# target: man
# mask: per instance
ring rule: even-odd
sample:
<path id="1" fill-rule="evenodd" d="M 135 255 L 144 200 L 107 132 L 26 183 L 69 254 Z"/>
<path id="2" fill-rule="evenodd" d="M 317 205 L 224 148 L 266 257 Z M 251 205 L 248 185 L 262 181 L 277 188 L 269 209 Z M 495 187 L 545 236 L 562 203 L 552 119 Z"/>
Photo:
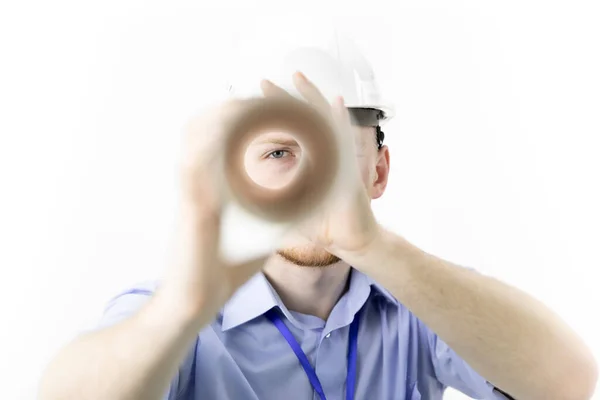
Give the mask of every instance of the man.
<path id="1" fill-rule="evenodd" d="M 161 283 L 137 286 L 110 302 L 99 330 L 80 337 L 61 351 L 43 376 L 40 391 L 42 399 L 352 399 L 441 399 L 445 387 L 453 387 L 476 399 L 589 399 L 597 380 L 597 367 L 586 346 L 557 316 L 530 296 L 498 281 L 430 255 L 377 224 L 369 202 L 385 193 L 391 158 L 378 123 L 392 113 L 366 100 L 369 90 L 362 89 L 329 103 L 328 97 L 340 87 L 324 77 L 317 85 L 306 77 L 327 75 L 328 67 L 362 86 L 372 84 L 372 75 L 359 54 L 349 58 L 350 74 L 325 55 L 305 50 L 293 54 L 308 63 L 290 63 L 306 72 L 293 74 L 294 88 L 304 99 L 333 120 L 337 130 L 347 136 L 355 161 L 344 173 L 347 178 L 344 196 L 318 216 L 301 224 L 275 254 L 233 266 L 225 263 L 217 254 L 222 201 L 211 171 L 222 128 L 239 110 L 240 102 L 230 101 L 190 123 L 182 165 L 182 204 L 177 255 Z M 290 181 L 303 151 L 290 134 L 268 133 L 248 147 L 245 167 L 260 185 L 279 187 Z M 265 96 L 287 96 L 289 92 L 270 81 L 262 81 L 261 88 Z"/>

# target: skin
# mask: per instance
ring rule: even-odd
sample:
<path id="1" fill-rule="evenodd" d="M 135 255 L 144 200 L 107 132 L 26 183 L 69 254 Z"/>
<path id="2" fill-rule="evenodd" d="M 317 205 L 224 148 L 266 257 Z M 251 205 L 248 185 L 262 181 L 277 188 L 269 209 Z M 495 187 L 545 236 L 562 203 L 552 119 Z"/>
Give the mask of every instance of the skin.
<path id="1" fill-rule="evenodd" d="M 220 144 L 220 130 L 228 119 L 236 116 L 243 104 L 235 101 L 223 104 L 193 120 L 188 126 L 181 166 L 182 202 L 179 211 L 180 223 L 173 260 L 159 290 L 137 314 L 112 327 L 80 337 L 63 349 L 49 365 L 40 384 L 40 399 L 160 399 L 201 329 L 212 321 L 219 310 L 241 284 L 262 269 L 288 308 L 325 319 L 345 289 L 351 265 L 379 282 L 488 381 L 518 399 L 591 399 L 598 375 L 596 364 L 589 350 L 577 335 L 549 309 L 526 293 L 496 280 L 458 266 L 420 250 L 400 236 L 384 229 L 375 219 L 369 202 L 383 195 L 388 181 L 390 159 L 389 148 L 375 149 L 372 129 L 352 127 L 342 99 L 329 103 L 306 77 L 298 73 L 293 76 L 295 85 L 308 102 L 333 120 L 338 134 L 346 136 L 341 153 L 353 155 L 344 170 L 344 184 L 333 204 L 297 226 L 277 253 L 236 265 L 226 264 L 217 254 L 222 203 L 214 174 L 214 155 Z M 282 137 L 273 136 L 264 144 L 253 144 L 246 155 L 246 164 L 250 174 L 265 185 L 284 185 L 293 174 L 301 149 L 281 146 Z M 265 96 L 286 96 L 286 92 L 269 82 L 262 82 Z"/>
<path id="2" fill-rule="evenodd" d="M 249 175 L 257 184 L 270 189 L 278 189 L 287 185 L 296 174 L 303 152 L 301 145 L 295 140 L 291 133 L 265 133 L 250 143 L 245 156 L 245 166 Z M 375 139 L 375 128 L 371 127 L 352 126 L 356 140 L 356 153 L 359 165 L 362 182 L 370 191 L 370 197 L 375 198 L 382 195 L 386 185 L 389 171 L 389 151 L 387 145 L 378 151 Z M 308 240 L 303 241 L 298 232 L 293 232 L 297 243 L 281 249 L 276 254 L 290 263 L 298 266 L 313 267 L 320 267 L 331 266 L 340 262 L 340 258 L 332 254 L 321 246 Z M 277 262 L 273 260 L 272 265 Z"/>

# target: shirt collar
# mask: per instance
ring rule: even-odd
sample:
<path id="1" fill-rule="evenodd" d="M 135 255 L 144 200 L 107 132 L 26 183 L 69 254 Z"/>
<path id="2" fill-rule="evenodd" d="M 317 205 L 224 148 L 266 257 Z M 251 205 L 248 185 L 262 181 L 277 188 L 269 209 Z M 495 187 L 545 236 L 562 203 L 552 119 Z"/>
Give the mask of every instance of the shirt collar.
<path id="1" fill-rule="evenodd" d="M 252 278 L 238 289 L 225 305 L 223 309 L 222 330 L 225 331 L 234 328 L 251 320 L 263 314 L 270 309 L 283 303 L 282 302 L 262 272 L 252 277 Z"/>
<path id="2" fill-rule="evenodd" d="M 362 273 L 355 269 L 353 269 L 353 273 L 359 274 L 364 277 L 373 290 L 372 291 L 376 296 L 380 296 L 382 297 L 393 305 L 399 305 L 398 301 L 389 291 L 379 284 L 366 275 Z"/>
<path id="3" fill-rule="evenodd" d="M 236 327 L 252 320 L 262 315 L 273 307 L 279 307 L 288 319 L 294 320 L 293 316 L 289 312 L 274 289 L 268 281 L 264 274 L 261 271 L 254 276 L 240 288 L 236 292 L 224 306 L 222 316 L 222 330 L 225 331 Z M 361 272 L 353 268 L 351 274 L 351 279 L 349 292 L 346 295 L 350 296 L 351 301 L 354 299 L 362 304 L 353 304 L 352 308 L 357 312 L 362 306 L 369 296 L 356 296 L 355 294 L 367 290 L 372 294 L 382 296 L 388 301 L 396 305 L 398 304 L 397 300 L 385 289 Z"/>

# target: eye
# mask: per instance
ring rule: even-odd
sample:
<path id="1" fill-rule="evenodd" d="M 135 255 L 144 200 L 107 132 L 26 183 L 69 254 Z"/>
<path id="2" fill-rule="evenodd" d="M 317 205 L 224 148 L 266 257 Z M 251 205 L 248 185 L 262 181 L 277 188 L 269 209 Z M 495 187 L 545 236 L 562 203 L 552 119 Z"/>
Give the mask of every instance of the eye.
<path id="1" fill-rule="evenodd" d="M 283 158 L 286 154 L 289 154 L 289 152 L 285 150 L 276 150 L 267 154 L 267 158 L 275 159 L 279 159 Z"/>

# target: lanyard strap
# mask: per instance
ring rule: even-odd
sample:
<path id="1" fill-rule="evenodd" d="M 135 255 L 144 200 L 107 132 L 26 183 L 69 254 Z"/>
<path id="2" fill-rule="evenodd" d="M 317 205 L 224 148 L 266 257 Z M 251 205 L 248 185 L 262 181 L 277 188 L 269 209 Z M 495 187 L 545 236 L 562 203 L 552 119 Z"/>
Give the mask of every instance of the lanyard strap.
<path id="1" fill-rule="evenodd" d="M 321 400 L 326 400 L 323 389 L 314 369 L 311 365 L 310 362 L 291 332 L 284 323 L 277 310 L 273 308 L 266 312 L 266 317 L 275 325 L 286 340 L 296 355 L 316 393 L 318 394 Z M 349 329 L 348 356 L 348 361 L 346 387 L 346 400 L 353 400 L 356 380 L 357 348 L 357 343 L 360 312 L 355 315 Z"/>

